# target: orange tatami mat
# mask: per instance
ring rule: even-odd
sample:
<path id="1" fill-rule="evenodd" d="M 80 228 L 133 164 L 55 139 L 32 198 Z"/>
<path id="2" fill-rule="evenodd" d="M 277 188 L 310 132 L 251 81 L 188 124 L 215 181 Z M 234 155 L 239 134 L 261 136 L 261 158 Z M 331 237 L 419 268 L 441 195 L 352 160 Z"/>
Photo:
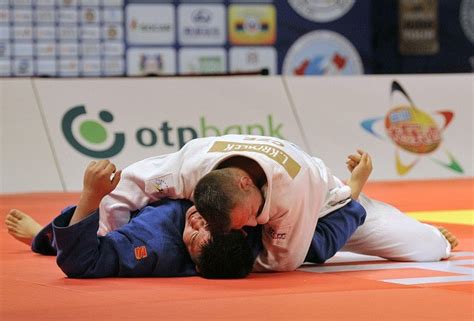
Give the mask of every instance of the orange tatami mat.
<path id="1" fill-rule="evenodd" d="M 77 193 L 47 193 L 0 195 L 0 210 L 3 219 L 0 234 L 0 320 L 257 320 L 474 320 L 474 179 L 452 180 L 369 183 L 365 192 L 370 196 L 395 205 L 418 219 L 447 227 L 459 238 L 460 244 L 449 261 L 419 263 L 386 261 L 376 257 L 341 252 L 324 265 L 306 265 L 294 272 L 285 273 L 253 274 L 243 280 L 206 280 L 198 277 L 178 278 L 114 278 L 85 280 L 67 279 L 57 266 L 54 258 L 33 254 L 28 247 L 8 235 L 3 220 L 9 208 L 19 208 L 46 224 L 66 205 L 74 204 L 78 198 Z"/>

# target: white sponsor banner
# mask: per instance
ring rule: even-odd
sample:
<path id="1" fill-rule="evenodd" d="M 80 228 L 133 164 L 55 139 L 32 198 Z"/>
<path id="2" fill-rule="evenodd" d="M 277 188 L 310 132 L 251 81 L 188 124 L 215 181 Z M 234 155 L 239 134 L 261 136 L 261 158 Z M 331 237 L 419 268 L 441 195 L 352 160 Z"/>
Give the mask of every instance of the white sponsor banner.
<path id="1" fill-rule="evenodd" d="M 94 56 L 92 57 L 99 56 L 101 53 L 101 44 L 98 42 L 84 42 L 81 44 L 80 51 L 82 56 Z"/>
<path id="2" fill-rule="evenodd" d="M 81 61 L 81 72 L 83 75 L 94 76 L 100 76 L 101 67 L 101 63 L 100 59 L 96 58 L 97 59 L 91 58 L 89 59 L 85 59 Z"/>
<path id="3" fill-rule="evenodd" d="M 104 22 L 112 22 L 119 23 L 123 22 L 123 10 L 120 8 L 115 8 L 111 9 L 104 9 L 103 14 L 103 18 Z"/>
<path id="4" fill-rule="evenodd" d="M 32 76 L 33 74 L 33 59 L 31 58 L 16 58 L 16 59 L 12 61 L 13 73 L 16 76 Z"/>
<path id="5" fill-rule="evenodd" d="M 62 43 L 59 43 L 59 54 L 61 57 L 76 56 L 77 56 L 79 51 L 78 47 L 78 43 L 74 42 L 66 42 Z"/>
<path id="6" fill-rule="evenodd" d="M 131 4 L 126 7 L 126 24 L 127 40 L 130 45 L 141 44 L 151 44 L 155 45 L 160 44 L 173 44 L 175 40 L 175 10 L 173 5 L 169 4 L 152 4 L 148 5 L 144 4 Z"/>
<path id="7" fill-rule="evenodd" d="M 69 10 L 71 9 L 63 9 L 58 11 L 58 21 L 61 23 L 70 24 L 74 24 L 78 22 L 78 11 L 75 9 Z"/>
<path id="8" fill-rule="evenodd" d="M 183 4 L 178 7 L 179 34 L 179 41 L 181 45 L 220 45 L 225 43 L 226 37 L 226 31 L 225 8 L 224 4 L 208 5 L 195 5 Z"/>
<path id="9" fill-rule="evenodd" d="M 345 156 L 359 148 L 366 150 L 373 156 L 374 170 L 371 179 L 386 180 L 411 179 L 458 178 L 473 176 L 473 121 L 473 87 L 474 79 L 472 75 L 443 75 L 407 76 L 391 75 L 389 76 L 364 76 L 358 77 L 301 78 L 295 77 L 285 78 L 299 119 L 311 153 L 321 156 L 336 175 L 344 178 L 349 176 L 345 166 Z"/>
<path id="10" fill-rule="evenodd" d="M 125 50 L 124 45 L 122 42 L 107 42 L 103 44 L 103 52 L 106 56 L 109 55 L 121 56 L 123 55 Z"/>
<path id="11" fill-rule="evenodd" d="M 36 38 L 39 39 L 43 40 L 50 39 L 55 39 L 55 30 L 56 30 L 54 26 L 40 27 L 40 26 L 35 28 L 36 34 Z"/>
<path id="12" fill-rule="evenodd" d="M 10 60 L 2 59 L 0 59 L 0 76 L 9 76 L 11 72 L 11 64 Z"/>
<path id="13" fill-rule="evenodd" d="M 56 74 L 57 68 L 56 66 L 57 62 L 55 59 L 41 59 L 41 58 L 36 60 L 36 68 L 37 74 L 44 76 L 53 76 Z"/>
<path id="14" fill-rule="evenodd" d="M 35 14 L 35 18 L 36 22 L 40 24 L 42 23 L 51 24 L 55 22 L 55 11 L 48 9 L 37 9 L 34 14 Z"/>
<path id="15" fill-rule="evenodd" d="M 273 75 L 277 73 L 277 53 L 274 47 L 232 47 L 229 52 L 230 68 L 230 72 L 252 72 L 259 71 L 263 69 L 268 69 L 268 74 Z"/>
<path id="16" fill-rule="evenodd" d="M 186 142 L 195 137 L 212 136 L 230 133 L 255 134 L 279 136 L 301 144 L 302 140 L 280 78 L 265 78 L 236 77 L 232 78 L 200 78 L 134 79 L 115 79 L 61 80 L 39 79 L 35 82 L 60 169 L 68 191 L 80 190 L 83 170 L 90 160 L 102 157 L 111 159 L 120 169 L 131 163 L 147 157 L 176 151 Z"/>
<path id="17" fill-rule="evenodd" d="M 31 23 L 33 19 L 32 18 L 32 10 L 30 9 L 24 9 L 18 10 L 20 9 L 15 9 L 13 12 L 13 16 L 15 23 Z"/>
<path id="18" fill-rule="evenodd" d="M 36 3 L 37 6 L 54 6 L 55 4 L 55 0 L 37 0 Z M 99 0 L 95 0 L 97 1 Z"/>
<path id="19" fill-rule="evenodd" d="M 0 39 L 9 39 L 10 37 L 10 27 L 7 25 L 2 25 L 2 27 L 0 29 Z"/>
<path id="20" fill-rule="evenodd" d="M 107 41 L 122 41 L 123 39 L 123 29 L 121 25 L 122 24 L 118 24 L 108 23 L 109 24 L 105 24 L 102 31 L 103 31 L 103 38 Z"/>
<path id="21" fill-rule="evenodd" d="M 95 40 L 99 41 L 100 39 L 100 27 L 98 26 L 83 26 L 80 30 L 82 40 Z"/>
<path id="22" fill-rule="evenodd" d="M 100 22 L 100 13 L 99 8 L 95 7 L 84 7 L 81 9 L 80 18 L 80 22 L 83 24 L 99 24 Z"/>
<path id="23" fill-rule="evenodd" d="M 41 42 L 38 41 L 36 44 L 36 55 L 41 57 L 45 56 L 54 58 L 56 54 L 56 43 L 54 42 L 49 41 Z"/>
<path id="24" fill-rule="evenodd" d="M 107 57 L 104 61 L 104 71 L 105 75 L 113 76 L 117 76 L 122 75 L 125 73 L 125 66 L 124 59 L 121 57 Z"/>
<path id="25" fill-rule="evenodd" d="M 335 77 L 315 78 L 247 77 L 132 79 L 26 79 L 0 80 L 0 103 L 2 107 L 0 132 L 2 139 L 1 154 L 0 193 L 61 190 L 78 191 L 81 187 L 83 170 L 90 160 L 100 157 L 110 158 L 121 168 L 140 159 L 175 151 L 190 138 L 231 133 L 247 133 L 279 136 L 294 142 L 313 155 L 322 158 L 338 177 L 346 179 L 349 175 L 345 167 L 345 156 L 360 147 L 373 155 L 374 168 L 371 180 L 425 179 L 473 177 L 473 105 L 473 75 L 450 75 Z M 72 63 L 73 69 L 46 59 L 37 68 L 49 73 L 73 71 L 77 74 L 77 62 Z M 13 61 L 12 74 L 26 74 L 32 70 L 31 60 Z M 98 60 L 90 59 L 80 64 L 81 72 L 96 70 Z M 32 164 L 41 170 L 41 175 L 31 174 Z M 33 94 L 36 86 L 38 95 Z"/>
<path id="26" fill-rule="evenodd" d="M 127 75 L 137 76 L 152 75 L 172 75 L 176 73 L 176 52 L 174 48 L 159 47 L 161 48 L 132 48 L 127 51 Z"/>
<path id="27" fill-rule="evenodd" d="M 13 48 L 14 54 L 19 57 L 24 56 L 33 56 L 33 43 L 29 42 L 31 43 L 14 43 Z"/>
<path id="28" fill-rule="evenodd" d="M 77 59 L 62 59 L 60 60 L 59 61 L 59 72 L 61 76 L 70 77 L 74 77 L 79 75 L 79 60 Z"/>
<path id="29" fill-rule="evenodd" d="M 6 8 L 0 8 L 0 23 L 5 24 L 3 23 L 8 23 L 10 19 L 10 10 Z M 3 25 L 2 28 L 4 27 Z"/>
<path id="30" fill-rule="evenodd" d="M 184 48 L 179 51 L 179 74 L 195 74 L 218 73 L 226 73 L 226 54 L 225 49 L 221 48 Z"/>
<path id="31" fill-rule="evenodd" d="M 103 4 L 105 7 L 109 6 L 113 7 L 114 6 L 123 6 L 124 2 L 124 0 L 103 0 Z"/>
<path id="32" fill-rule="evenodd" d="M 0 58 L 5 58 L 10 56 L 10 44 L 9 42 L 4 40 L 0 40 Z"/>
<path id="33" fill-rule="evenodd" d="M 30 26 L 17 26 L 13 27 L 13 39 L 15 39 L 15 41 L 20 40 L 32 40 L 33 32 L 33 28 Z"/>

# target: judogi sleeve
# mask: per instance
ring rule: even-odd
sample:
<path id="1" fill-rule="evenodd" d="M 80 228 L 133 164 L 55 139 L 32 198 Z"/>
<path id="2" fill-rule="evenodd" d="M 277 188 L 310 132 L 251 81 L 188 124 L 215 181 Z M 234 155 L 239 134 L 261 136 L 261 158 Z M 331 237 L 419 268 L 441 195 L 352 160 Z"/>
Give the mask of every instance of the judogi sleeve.
<path id="1" fill-rule="evenodd" d="M 200 151 L 204 150 L 200 145 L 206 145 L 208 140 L 202 139 L 198 141 L 193 139 L 177 152 L 148 158 L 130 165 L 123 170 L 120 182 L 111 193 L 103 198 L 100 204 L 100 222 L 98 234 L 102 236 L 126 224 L 130 219 L 130 212 L 141 209 L 146 205 L 165 198 L 178 199 L 191 199 L 193 188 L 202 174 L 197 173 L 202 166 L 197 166 L 202 160 Z"/>
<path id="2" fill-rule="evenodd" d="M 75 209 L 74 207 L 63 213 L 53 221 L 53 231 L 57 249 L 57 264 L 68 277 L 75 278 L 96 278 L 114 276 L 117 274 L 118 266 L 118 255 L 110 242 L 101 242 L 97 234 L 99 215 L 98 211 L 96 211 L 78 223 L 68 226 Z"/>
<path id="3" fill-rule="evenodd" d="M 171 197 L 175 195 L 170 195 L 155 193 L 156 189 L 149 189 L 153 182 L 145 180 L 147 173 L 154 173 L 159 176 L 161 172 L 167 173 L 166 169 L 162 169 L 153 162 L 159 161 L 159 157 L 142 160 L 125 168 L 122 173 L 120 182 L 113 192 L 103 198 L 100 204 L 100 222 L 98 234 L 104 236 L 109 232 L 115 230 L 129 222 L 131 212 L 142 208 L 148 204 L 156 201 L 163 197 Z M 164 155 L 160 157 L 164 159 L 169 155 Z M 178 177 L 174 174 L 170 173 L 174 177 Z M 182 196 L 178 195 L 179 199 Z"/>
<path id="4" fill-rule="evenodd" d="M 358 227 L 364 223 L 366 216 L 366 210 L 356 201 L 352 201 L 343 207 L 338 209 L 319 219 L 317 224 L 315 233 L 305 260 L 306 262 L 319 263 L 323 263 L 334 255 L 339 250 L 343 247 Z"/>

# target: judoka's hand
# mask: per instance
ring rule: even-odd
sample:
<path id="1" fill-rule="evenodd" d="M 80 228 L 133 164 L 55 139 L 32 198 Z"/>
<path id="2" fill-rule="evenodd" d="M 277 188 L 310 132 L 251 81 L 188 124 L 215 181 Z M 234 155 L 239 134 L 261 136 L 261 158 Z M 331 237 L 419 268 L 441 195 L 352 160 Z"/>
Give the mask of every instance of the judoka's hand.
<path id="1" fill-rule="evenodd" d="M 347 184 L 351 187 L 352 195 L 352 199 L 358 199 L 360 193 L 363 187 L 367 181 L 373 169 L 372 164 L 371 158 L 369 154 L 361 150 L 357 150 L 357 154 L 353 154 L 349 155 L 346 163 L 349 170 L 352 174 Z"/>
<path id="2" fill-rule="evenodd" d="M 115 165 L 108 160 L 91 161 L 86 169 L 84 174 L 83 187 L 83 193 L 88 194 L 88 197 L 95 199 L 99 202 L 103 197 L 107 195 L 114 190 L 120 180 L 121 174 L 121 170 L 117 171 Z"/>
<path id="3" fill-rule="evenodd" d="M 99 161 L 92 161 L 87 167 L 84 173 L 83 184 L 83 189 L 77 206 L 69 224 L 72 225 L 82 220 L 97 209 L 103 197 L 110 193 L 117 185 L 121 177 L 121 170 L 117 171 L 114 164 L 107 160 L 101 160 Z"/>

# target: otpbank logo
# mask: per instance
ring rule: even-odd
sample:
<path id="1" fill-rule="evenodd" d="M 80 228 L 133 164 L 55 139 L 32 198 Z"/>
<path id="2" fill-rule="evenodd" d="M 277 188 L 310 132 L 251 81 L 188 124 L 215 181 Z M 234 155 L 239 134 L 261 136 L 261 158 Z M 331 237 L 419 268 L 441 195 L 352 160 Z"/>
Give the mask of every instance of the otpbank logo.
<path id="1" fill-rule="evenodd" d="M 110 112 L 105 110 L 101 111 L 98 116 L 102 123 L 98 121 L 89 119 L 81 120 L 79 124 L 77 132 L 73 134 L 73 122 L 79 117 L 86 114 L 86 110 L 84 106 L 76 106 L 66 112 L 62 120 L 62 130 L 65 137 L 69 144 L 81 153 L 94 158 L 108 158 L 117 155 L 123 148 L 125 144 L 125 136 L 123 132 L 115 133 L 111 144 L 105 148 L 103 146 L 109 138 L 109 134 L 103 124 L 104 123 L 111 123 L 114 118 Z M 94 149 L 85 145 L 93 146 L 98 149 Z"/>
<path id="2" fill-rule="evenodd" d="M 442 147 L 443 140 L 442 135 L 444 131 L 451 123 L 454 117 L 454 112 L 447 110 L 436 111 L 435 113 L 428 113 L 417 107 L 406 91 L 397 81 L 392 81 L 390 94 L 392 102 L 392 107 L 384 117 L 377 117 L 364 120 L 361 123 L 362 128 L 374 136 L 383 140 L 389 138 L 396 147 L 395 160 L 397 173 L 400 175 L 406 175 L 418 162 L 423 157 L 428 158 L 445 168 L 457 173 L 465 172 L 455 157 L 446 148 Z M 377 130 L 377 123 L 383 122 L 385 130 L 385 136 L 381 130 Z M 411 156 L 411 161 L 402 160 L 401 151 L 406 152 L 406 156 Z M 394 104 L 394 96 L 399 96 L 402 100 L 401 104 Z M 439 151 L 435 157 L 434 153 L 435 151 Z"/>
<path id="3" fill-rule="evenodd" d="M 229 134 L 250 134 L 270 136 L 285 139 L 282 133 L 284 124 L 275 122 L 272 114 L 266 116 L 264 122 L 248 124 L 236 124 L 220 127 L 209 122 L 204 116 L 199 117 L 199 127 L 185 126 L 175 126 L 166 120 L 151 127 L 142 126 L 135 129 L 133 136 L 137 145 L 146 148 L 153 147 L 159 145 L 178 149 L 191 140 L 198 137 L 217 136 Z M 90 119 L 87 114 L 85 106 L 81 105 L 73 107 L 64 114 L 62 121 L 62 131 L 67 141 L 74 149 L 83 154 L 95 158 L 110 158 L 120 153 L 125 145 L 126 133 L 119 131 L 110 134 L 106 126 L 114 121 L 114 116 L 111 112 L 103 110 L 98 113 L 98 120 Z"/>

